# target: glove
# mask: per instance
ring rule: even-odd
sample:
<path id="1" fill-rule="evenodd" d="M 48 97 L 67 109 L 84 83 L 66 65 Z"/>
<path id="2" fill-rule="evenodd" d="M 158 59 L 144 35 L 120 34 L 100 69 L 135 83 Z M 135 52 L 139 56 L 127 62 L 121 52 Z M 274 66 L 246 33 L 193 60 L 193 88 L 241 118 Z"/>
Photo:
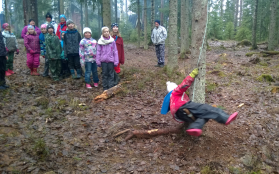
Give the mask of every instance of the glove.
<path id="1" fill-rule="evenodd" d="M 8 48 L 6 46 L 6 51 L 9 52 Z"/>
<path id="2" fill-rule="evenodd" d="M 18 56 L 19 52 L 19 49 L 17 49 L 16 53 Z"/>
<path id="3" fill-rule="evenodd" d="M 32 50 L 28 51 L 32 54 L 36 53 Z"/>
<path id="4" fill-rule="evenodd" d="M 45 58 L 45 56 L 41 56 L 44 58 Z"/>
<path id="5" fill-rule="evenodd" d="M 198 73 L 198 68 L 195 68 L 189 75 L 193 78 L 194 78 L 198 75 L 199 71 Z"/>

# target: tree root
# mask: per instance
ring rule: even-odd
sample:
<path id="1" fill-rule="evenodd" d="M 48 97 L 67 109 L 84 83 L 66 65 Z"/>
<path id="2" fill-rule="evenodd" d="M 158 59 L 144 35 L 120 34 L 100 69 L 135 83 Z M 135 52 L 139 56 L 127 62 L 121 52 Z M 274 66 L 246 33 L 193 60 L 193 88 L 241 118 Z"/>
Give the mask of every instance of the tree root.
<path id="1" fill-rule="evenodd" d="M 131 131 L 127 136 L 125 139 L 125 141 L 126 141 L 134 137 L 141 138 L 149 138 L 160 135 L 163 135 L 175 133 L 177 134 L 181 132 L 183 127 L 184 127 L 184 124 L 180 124 L 177 126 L 168 128 L 160 129 L 144 130 L 139 130 Z"/>

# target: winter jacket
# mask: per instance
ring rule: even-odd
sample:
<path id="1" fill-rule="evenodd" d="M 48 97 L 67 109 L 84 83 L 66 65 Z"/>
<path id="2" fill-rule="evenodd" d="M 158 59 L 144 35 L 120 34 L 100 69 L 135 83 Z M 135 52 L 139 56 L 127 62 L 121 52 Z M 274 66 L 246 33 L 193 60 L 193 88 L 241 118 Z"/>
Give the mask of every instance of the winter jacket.
<path id="1" fill-rule="evenodd" d="M 61 51 L 62 53 L 61 44 L 59 38 L 54 34 L 50 34 L 48 33 L 45 38 L 46 42 L 46 49 L 47 55 L 49 59 L 61 59 Z"/>
<path id="2" fill-rule="evenodd" d="M 107 62 L 105 63 L 113 62 L 115 67 L 116 66 L 119 64 L 118 52 L 117 49 L 116 44 L 113 38 L 111 36 L 109 40 L 104 39 L 102 35 L 101 37 L 98 41 L 97 51 L 96 62 L 98 66 L 101 66 L 101 62 Z"/>
<path id="3" fill-rule="evenodd" d="M 55 21 L 51 21 L 51 22 L 46 21 L 45 23 L 46 25 L 50 24 L 53 25 L 54 29 L 54 33 L 58 32 L 57 31 L 58 26 L 56 22 Z"/>
<path id="4" fill-rule="evenodd" d="M 190 100 L 187 94 L 185 93 L 188 88 L 189 88 L 194 80 L 195 79 L 190 76 L 187 76 L 180 85 L 173 90 L 171 94 L 170 101 L 170 109 L 172 116 L 173 114 L 174 119 L 180 122 L 182 121 L 178 119 L 177 119 L 175 114 L 179 108 L 185 104 L 190 101 Z"/>
<path id="5" fill-rule="evenodd" d="M 4 41 L 5 45 L 9 51 L 10 52 L 14 52 L 18 50 L 18 45 L 16 37 L 14 34 L 8 31 L 4 30 L 2 33 L 2 34 L 4 37 Z"/>
<path id="6" fill-rule="evenodd" d="M 81 40 L 80 43 L 79 53 L 81 60 L 80 59 L 81 65 L 84 65 L 85 62 L 90 62 L 92 63 L 96 61 L 97 46 L 97 42 L 96 40 L 92 38 L 88 39 L 85 38 Z"/>
<path id="7" fill-rule="evenodd" d="M 160 25 L 158 28 L 156 27 L 152 30 L 151 39 L 153 43 L 154 44 L 156 45 L 161 44 L 165 44 L 165 40 L 167 39 L 167 33 L 166 29 L 162 26 Z"/>
<path id="8" fill-rule="evenodd" d="M 5 46 L 4 39 L 4 35 L 3 37 L 2 32 L 0 32 L 0 57 L 8 55 L 7 54 L 7 52 Z"/>
<path id="9" fill-rule="evenodd" d="M 40 46 L 39 35 L 37 34 L 35 35 L 25 35 L 24 40 L 24 44 L 26 48 L 28 54 L 29 53 L 30 53 L 31 50 L 33 50 L 34 54 L 40 54 Z"/>
<path id="10" fill-rule="evenodd" d="M 117 40 L 115 41 L 116 43 L 118 54 L 119 59 L 119 63 L 123 65 L 125 61 L 124 50 L 124 46 L 122 37 L 117 37 Z M 115 35 L 111 37 L 115 38 L 113 39 L 116 39 L 116 36 Z"/>
<path id="11" fill-rule="evenodd" d="M 81 36 L 79 32 L 75 29 L 71 30 L 67 30 L 67 31 L 64 36 L 64 53 L 66 57 L 70 57 L 67 55 L 72 54 L 77 54 L 78 56 L 79 52 L 79 44 L 81 40 Z"/>
<path id="12" fill-rule="evenodd" d="M 59 38 L 61 41 L 61 31 L 66 31 L 67 27 L 66 22 L 62 23 L 59 23 L 56 33 L 56 34 Z"/>
<path id="13" fill-rule="evenodd" d="M 25 26 L 22 31 L 21 36 L 23 38 L 23 40 L 28 31 L 27 27 L 29 26 Z M 36 32 L 38 36 L 40 35 L 41 31 L 36 25 L 35 27 L 34 27 Z"/>
<path id="14" fill-rule="evenodd" d="M 46 54 L 46 49 L 45 38 L 47 34 L 48 33 L 41 33 L 39 37 L 40 41 L 40 52 L 41 56 L 45 56 Z"/>

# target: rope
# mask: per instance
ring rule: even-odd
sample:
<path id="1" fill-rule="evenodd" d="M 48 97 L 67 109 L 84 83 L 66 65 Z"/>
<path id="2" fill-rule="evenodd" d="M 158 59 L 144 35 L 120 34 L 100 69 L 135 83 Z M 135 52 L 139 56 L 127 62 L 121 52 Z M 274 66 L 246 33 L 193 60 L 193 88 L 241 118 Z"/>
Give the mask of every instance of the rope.
<path id="1" fill-rule="evenodd" d="M 209 6 L 209 2 L 208 0 L 207 7 L 207 20 L 204 34 L 203 38 L 202 47 L 201 46 L 200 51 L 199 58 L 197 64 L 197 68 L 199 65 L 199 64 L 201 57 L 202 51 L 204 47 L 204 44 L 206 36 L 207 28 L 208 24 L 208 20 Z M 194 101 L 195 93 L 196 80 L 194 80 L 193 93 L 192 97 L 192 101 Z"/>

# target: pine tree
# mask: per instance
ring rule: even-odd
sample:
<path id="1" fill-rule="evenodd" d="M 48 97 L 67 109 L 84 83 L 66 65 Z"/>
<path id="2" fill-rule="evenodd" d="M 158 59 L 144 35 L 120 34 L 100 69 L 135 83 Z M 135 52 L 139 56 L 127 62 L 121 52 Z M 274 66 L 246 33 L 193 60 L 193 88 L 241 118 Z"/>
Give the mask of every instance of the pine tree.
<path id="1" fill-rule="evenodd" d="M 108 26 L 108 28 L 111 24 L 111 12 L 110 8 L 111 10 L 110 0 L 102 0 L 103 6 L 102 13 L 103 11 L 103 22 L 104 26 Z"/>
<path id="2" fill-rule="evenodd" d="M 147 38 L 147 0 L 144 0 L 144 49 L 148 49 Z"/>
<path id="3" fill-rule="evenodd" d="M 268 50 L 274 50 L 276 46 L 276 23 L 277 7 L 277 0 L 272 0 L 270 6 L 271 12 L 270 17 L 269 34 L 268 46 Z"/>
<path id="4" fill-rule="evenodd" d="M 257 14 L 258 6 L 258 0 L 255 0 L 254 5 L 255 5 L 254 8 L 254 13 L 253 18 L 254 16 L 253 22 L 252 37 L 252 49 L 257 49 L 257 45 L 256 41 L 258 40 L 256 40 L 257 34 L 257 16 L 258 12 Z"/>
<path id="5" fill-rule="evenodd" d="M 188 50 L 189 52 L 189 18 L 189 0 L 181 0 L 181 27 L 180 31 L 181 43 L 181 56 L 185 56 L 184 55 Z"/>

